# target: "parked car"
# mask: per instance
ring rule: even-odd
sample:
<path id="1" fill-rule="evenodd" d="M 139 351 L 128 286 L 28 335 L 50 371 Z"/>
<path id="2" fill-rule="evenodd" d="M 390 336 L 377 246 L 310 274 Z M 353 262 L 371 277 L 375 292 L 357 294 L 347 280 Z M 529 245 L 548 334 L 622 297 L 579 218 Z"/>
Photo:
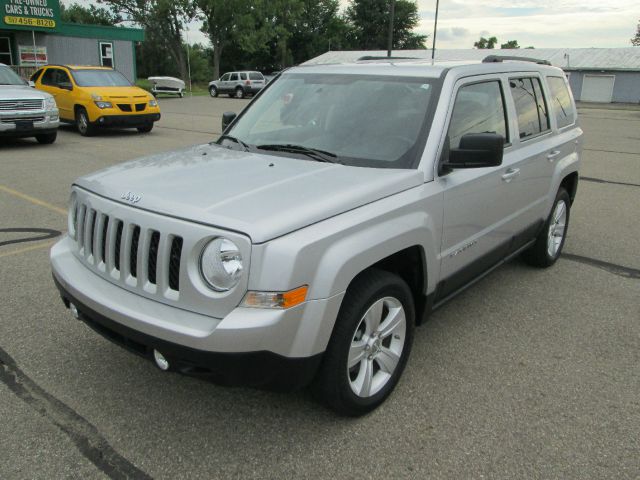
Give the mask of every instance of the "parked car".
<path id="1" fill-rule="evenodd" d="M 54 98 L 50 95 L 33 89 L 9 67 L 0 63 L 0 136 L 17 138 L 34 137 L 40 144 L 50 144 L 55 142 L 59 123 L 59 112 Z"/>
<path id="2" fill-rule="evenodd" d="M 75 123 L 80 134 L 84 136 L 92 136 L 99 127 L 135 128 L 142 133 L 148 133 L 153 129 L 154 123 L 161 118 L 160 109 L 157 101 L 151 94 L 140 88 L 132 85 L 119 71 L 107 67 L 56 65 L 48 65 L 38 70 L 32 75 L 31 80 L 36 88 L 49 93 L 55 97 L 60 113 L 60 119 L 64 122 Z"/>
<path id="3" fill-rule="evenodd" d="M 76 316 L 113 341 L 153 360 L 161 370 L 206 373 L 223 382 L 286 389 L 312 384 L 316 394 L 339 413 L 359 416 L 379 406 L 395 388 L 409 357 L 415 328 L 430 312 L 509 259 L 521 254 L 532 266 L 551 267 L 561 255 L 577 190 L 583 135 L 566 78 L 561 69 L 525 61 L 494 61 L 481 63 L 377 62 L 291 68 L 238 116 L 224 114 L 224 134 L 214 143 L 122 164 L 78 179 L 72 187 L 67 235 L 51 251 L 53 274 L 64 303 Z"/>
<path id="4" fill-rule="evenodd" d="M 220 94 L 226 93 L 230 97 L 243 98 L 247 95 L 255 95 L 264 87 L 266 83 L 262 73 L 255 71 L 241 71 L 239 72 L 229 72 L 224 74 L 219 80 L 215 80 L 209 83 L 209 92 L 212 97 L 216 97 Z"/>
<path id="5" fill-rule="evenodd" d="M 147 79 L 153 83 L 151 92 L 156 96 L 161 93 L 178 95 L 180 98 L 184 98 L 185 83 L 183 80 L 173 77 L 159 76 L 157 77 L 150 77 Z"/>

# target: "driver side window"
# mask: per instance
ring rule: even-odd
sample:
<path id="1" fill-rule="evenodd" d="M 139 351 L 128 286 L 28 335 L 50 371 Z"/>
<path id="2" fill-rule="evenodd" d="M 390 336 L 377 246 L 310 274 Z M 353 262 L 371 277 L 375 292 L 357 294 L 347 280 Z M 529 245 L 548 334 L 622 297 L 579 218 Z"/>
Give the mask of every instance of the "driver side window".
<path id="1" fill-rule="evenodd" d="M 462 87 L 458 90 L 455 101 L 448 131 L 449 145 L 451 149 L 459 148 L 460 140 L 463 135 L 471 133 L 494 133 L 502 135 L 508 142 L 504 101 L 500 82 L 497 80 L 470 84 Z"/>
<path id="2" fill-rule="evenodd" d="M 230 75 L 231 74 L 227 73 L 225 74 L 221 77 L 220 81 L 228 81 L 230 76 Z"/>

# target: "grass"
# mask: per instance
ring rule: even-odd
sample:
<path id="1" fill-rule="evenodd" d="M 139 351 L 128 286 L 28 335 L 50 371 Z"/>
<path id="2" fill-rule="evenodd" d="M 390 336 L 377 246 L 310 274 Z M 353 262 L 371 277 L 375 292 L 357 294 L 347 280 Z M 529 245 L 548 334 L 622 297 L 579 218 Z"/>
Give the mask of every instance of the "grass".
<path id="1" fill-rule="evenodd" d="M 190 94 L 193 96 L 204 96 L 209 95 L 208 90 L 208 84 L 201 84 L 195 83 L 192 85 L 192 89 L 189 93 L 189 85 L 186 86 L 185 95 L 189 96 Z M 137 78 L 135 85 L 147 91 L 151 92 L 152 87 L 152 83 L 147 79 L 141 78 Z M 174 96 L 169 94 L 168 96 Z"/>

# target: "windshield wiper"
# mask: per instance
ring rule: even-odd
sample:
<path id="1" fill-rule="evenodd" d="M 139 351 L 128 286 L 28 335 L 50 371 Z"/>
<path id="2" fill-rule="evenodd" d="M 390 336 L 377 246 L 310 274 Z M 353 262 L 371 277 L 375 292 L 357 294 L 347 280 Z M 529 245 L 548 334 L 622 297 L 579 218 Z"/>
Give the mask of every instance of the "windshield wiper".
<path id="1" fill-rule="evenodd" d="M 255 148 L 263 150 L 297 153 L 303 154 L 319 162 L 334 163 L 343 164 L 338 159 L 337 155 L 331 152 L 319 149 L 307 147 L 302 145 L 286 144 L 266 144 L 262 145 L 259 145 Z"/>
<path id="2" fill-rule="evenodd" d="M 234 142 L 242 146 L 245 152 L 250 150 L 250 146 L 246 143 L 239 139 L 233 136 L 224 134 L 219 137 L 219 138 L 217 142 L 219 145 L 222 140 L 229 140 Z"/>

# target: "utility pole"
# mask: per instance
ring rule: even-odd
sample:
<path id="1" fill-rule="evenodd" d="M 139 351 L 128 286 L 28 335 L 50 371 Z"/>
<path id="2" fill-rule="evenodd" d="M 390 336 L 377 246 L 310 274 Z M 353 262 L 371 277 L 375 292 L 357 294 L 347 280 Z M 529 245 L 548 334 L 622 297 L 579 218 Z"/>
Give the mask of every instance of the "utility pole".
<path id="1" fill-rule="evenodd" d="M 393 42 L 393 30 L 394 24 L 395 4 L 395 0 L 391 0 L 390 13 L 389 27 L 388 32 L 388 42 L 387 57 L 391 57 L 392 48 Z"/>
<path id="2" fill-rule="evenodd" d="M 432 64 L 434 63 L 435 59 L 435 50 L 436 42 L 437 26 L 438 16 L 439 4 L 439 0 L 436 0 L 436 7 L 435 16 L 434 29 L 432 47 Z"/>

